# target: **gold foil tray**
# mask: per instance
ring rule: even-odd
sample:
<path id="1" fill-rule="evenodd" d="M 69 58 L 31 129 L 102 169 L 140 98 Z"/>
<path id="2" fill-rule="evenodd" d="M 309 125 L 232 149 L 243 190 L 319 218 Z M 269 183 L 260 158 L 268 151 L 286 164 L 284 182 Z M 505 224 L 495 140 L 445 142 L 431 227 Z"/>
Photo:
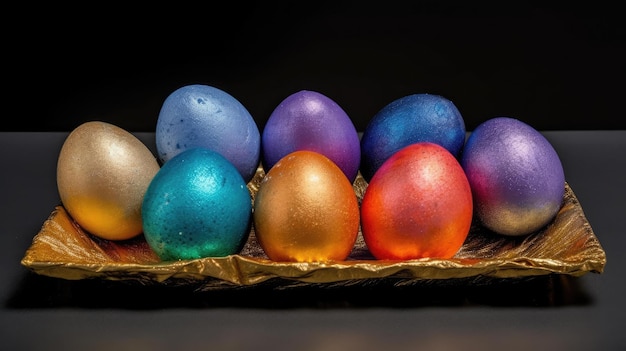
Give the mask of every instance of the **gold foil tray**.
<path id="1" fill-rule="evenodd" d="M 275 279 L 281 284 L 297 286 L 316 283 L 349 284 L 380 279 L 397 279 L 402 282 L 475 277 L 511 278 L 555 274 L 579 276 L 589 272 L 602 273 L 606 262 L 606 256 L 572 190 L 567 183 L 562 208 L 552 223 L 542 230 L 524 237 L 504 237 L 495 234 L 478 225 L 473 225 L 466 241 L 454 258 L 446 260 L 438 259 L 422 259 L 403 261 L 384 261 L 373 259 L 360 234 L 352 252 L 346 261 L 323 263 L 288 263 L 269 260 L 256 241 L 253 227 L 248 241 L 239 254 L 225 257 L 167 262 L 160 262 L 142 236 L 126 241 L 116 242 L 100 239 L 82 230 L 71 218 L 61 205 L 57 206 L 45 222 L 21 261 L 22 265 L 41 275 L 73 280 L 93 278 L 116 280 L 134 280 L 146 284 L 200 284 L 202 289 L 249 286 Z M 355 192 L 360 201 L 367 185 L 360 175 L 354 183 Z M 253 198 L 263 175 L 260 171 L 248 185 Z"/>

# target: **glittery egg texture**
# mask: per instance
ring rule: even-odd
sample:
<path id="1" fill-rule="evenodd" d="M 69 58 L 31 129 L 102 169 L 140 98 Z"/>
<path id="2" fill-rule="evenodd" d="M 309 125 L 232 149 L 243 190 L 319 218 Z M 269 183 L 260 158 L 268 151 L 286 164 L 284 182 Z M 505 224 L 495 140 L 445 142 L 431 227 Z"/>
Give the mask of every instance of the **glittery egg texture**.
<path id="1" fill-rule="evenodd" d="M 473 192 L 476 214 L 484 226 L 493 231 L 504 235 L 515 236 L 529 234 L 545 226 L 555 217 L 561 206 L 565 188 L 564 172 L 559 156 L 548 140 L 534 128 L 519 120 L 507 117 L 497 117 L 483 122 L 469 136 L 461 158 L 461 163 L 466 173 Z"/>
<path id="2" fill-rule="evenodd" d="M 126 240 L 141 234 L 142 229 L 141 206 L 144 194 L 149 184 L 159 169 L 159 165 L 154 155 L 142 142 L 129 132 L 117 126 L 102 121 L 90 121 L 80 125 L 69 134 L 62 147 L 57 162 L 57 184 L 60 197 L 64 207 L 77 223 L 84 229 L 94 235 L 109 240 Z"/>
<path id="3" fill-rule="evenodd" d="M 162 260 L 194 259 L 206 257 L 221 257 L 238 253 L 246 242 L 250 231 L 252 211 L 252 201 L 247 185 L 235 167 L 217 152 L 203 148 L 193 148 L 178 154 L 163 165 L 150 184 L 145 195 L 142 208 L 144 234 L 149 245 Z"/>
<path id="4" fill-rule="evenodd" d="M 350 181 L 354 181 L 359 170 L 361 154 L 359 135 L 352 121 L 344 110 L 334 101 L 322 94 L 314 91 L 303 90 L 295 93 L 284 99 L 274 110 L 270 116 L 262 132 L 262 158 L 264 167 L 266 171 L 272 168 L 274 164 L 289 153 L 300 150 L 314 151 L 322 154 L 336 163 Z"/>
<path id="5" fill-rule="evenodd" d="M 464 119 L 455 105 L 449 100 L 441 96 L 432 94 L 413 94 L 395 100 L 376 113 L 366 127 L 361 138 L 361 173 L 368 182 L 385 160 L 402 148 L 410 144 L 418 142 L 431 142 L 442 146 L 457 157 L 464 144 L 466 134 Z"/>
<path id="6" fill-rule="evenodd" d="M 155 135 L 158 156 L 163 164 L 176 155 L 185 150 L 196 147 L 204 147 L 218 152 L 234 165 L 246 182 L 250 181 L 255 174 L 260 162 L 260 132 L 256 123 L 244 105 L 231 95 L 222 90 L 211 86 L 196 84 L 181 87 L 173 92 L 165 99 L 158 116 Z"/>
<path id="7" fill-rule="evenodd" d="M 428 142 L 420 142 L 406 146 L 387 159 L 374 175 L 367 187 L 361 204 L 361 226 L 364 240 L 370 252 L 378 259 L 403 260 L 425 258 L 452 258 L 467 238 L 473 217 L 473 206 L 470 186 L 462 168 L 456 158 L 442 146 Z"/>
<path id="8" fill-rule="evenodd" d="M 254 219 L 255 233 L 259 243 L 270 259 L 277 261 L 304 262 L 344 260 L 348 257 L 356 241 L 359 227 L 359 210 L 357 197 L 352 185 L 337 165 L 323 155 L 313 151 L 301 150 L 292 152 L 284 157 L 271 168 L 262 181 L 254 201 Z"/>

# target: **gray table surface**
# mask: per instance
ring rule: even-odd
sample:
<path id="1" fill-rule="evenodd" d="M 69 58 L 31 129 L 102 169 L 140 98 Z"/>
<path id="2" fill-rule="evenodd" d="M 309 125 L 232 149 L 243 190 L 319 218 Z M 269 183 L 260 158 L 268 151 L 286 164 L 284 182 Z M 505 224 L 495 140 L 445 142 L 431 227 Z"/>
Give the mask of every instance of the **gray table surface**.
<path id="1" fill-rule="evenodd" d="M 560 155 L 568 182 L 578 198 L 586 216 L 607 255 L 607 263 L 603 274 L 590 273 L 578 278 L 560 276 L 519 281 L 504 280 L 478 284 L 466 283 L 447 286 L 418 286 L 402 289 L 386 286 L 368 288 L 272 290 L 263 288 L 224 293 L 196 292 L 191 289 L 150 287 L 114 282 L 90 281 L 69 281 L 37 275 L 20 265 L 20 261 L 43 222 L 59 202 L 55 176 L 57 156 L 67 132 L 0 132 L 1 171 L 0 192 L 3 196 L 0 225 L 0 297 L 3 303 L 0 318 L 0 349 L 160 350 L 173 349 L 272 349 L 305 350 L 392 349 L 477 350 L 482 349 L 536 350 L 626 350 L 626 278 L 626 238 L 623 227 L 626 216 L 626 189 L 622 183 L 626 169 L 626 131 L 549 131 L 544 133 Z M 153 133 L 136 133 L 149 147 L 153 146 Z"/>

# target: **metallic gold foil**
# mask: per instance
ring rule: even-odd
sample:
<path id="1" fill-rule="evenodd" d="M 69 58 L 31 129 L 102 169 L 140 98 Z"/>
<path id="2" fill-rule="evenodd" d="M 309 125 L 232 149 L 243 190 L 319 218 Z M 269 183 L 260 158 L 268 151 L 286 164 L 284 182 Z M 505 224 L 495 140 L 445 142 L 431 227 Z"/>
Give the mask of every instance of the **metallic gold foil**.
<path id="1" fill-rule="evenodd" d="M 22 265 L 39 274 L 71 280 L 94 278 L 117 280 L 135 280 L 147 284 L 201 284 L 202 289 L 218 289 L 259 284 L 273 279 L 286 286 L 317 283 L 352 284 L 379 279 L 394 279 L 400 284 L 414 281 L 476 277 L 512 278 L 556 274 L 580 276 L 590 272 L 602 273 L 606 263 L 606 255 L 584 214 L 583 210 L 572 189 L 566 184 L 562 207 L 554 221 L 542 230 L 521 238 L 495 235 L 478 225 L 473 226 L 465 243 L 452 259 L 423 259 L 403 261 L 376 261 L 369 253 L 360 233 L 351 254 L 345 261 L 317 263 L 281 263 L 270 261 L 259 246 L 252 228 L 249 239 L 240 254 L 224 257 L 168 262 L 159 262 L 141 237 L 125 241 L 115 242 L 99 239 L 85 232 L 72 220 L 62 206 L 57 206 L 45 222 L 21 261 Z M 359 174 L 353 185 L 358 199 L 362 199 L 367 184 Z M 254 197 L 264 173 L 260 167 L 255 177 L 247 186 Z"/>

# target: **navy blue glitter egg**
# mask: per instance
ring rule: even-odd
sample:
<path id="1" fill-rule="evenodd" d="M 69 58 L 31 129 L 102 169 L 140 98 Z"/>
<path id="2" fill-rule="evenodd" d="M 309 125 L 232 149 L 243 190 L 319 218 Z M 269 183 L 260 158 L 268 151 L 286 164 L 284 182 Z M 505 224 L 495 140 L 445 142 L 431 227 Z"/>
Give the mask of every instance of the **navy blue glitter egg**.
<path id="1" fill-rule="evenodd" d="M 404 147 L 417 142 L 431 142 L 442 146 L 457 157 L 464 145 L 466 131 L 463 117 L 455 105 L 449 100 L 439 95 L 427 94 L 413 94 L 398 99 L 392 102 L 379 111 L 371 120 L 364 131 L 361 140 L 361 174 L 368 182 L 381 165 L 393 154 Z"/>

